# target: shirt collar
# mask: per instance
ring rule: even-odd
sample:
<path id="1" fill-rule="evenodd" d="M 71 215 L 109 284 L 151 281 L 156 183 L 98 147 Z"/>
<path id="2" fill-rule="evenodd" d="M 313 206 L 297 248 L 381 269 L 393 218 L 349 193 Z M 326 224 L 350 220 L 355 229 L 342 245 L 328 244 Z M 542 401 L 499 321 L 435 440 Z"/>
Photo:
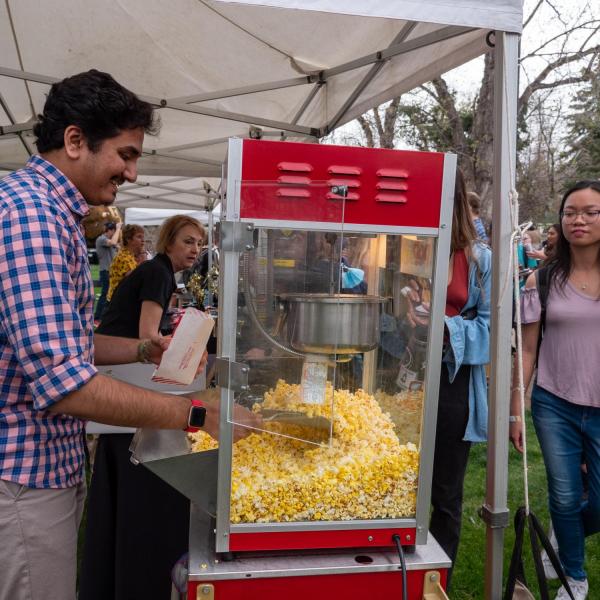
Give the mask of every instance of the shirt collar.
<path id="1" fill-rule="evenodd" d="M 173 265 L 170 259 L 166 254 L 162 253 L 157 253 L 155 256 L 156 259 L 166 265 L 171 273 L 175 274 L 174 273 Z"/>
<path id="2" fill-rule="evenodd" d="M 76 187 L 55 165 L 38 155 L 32 155 L 28 161 L 26 167 L 31 169 L 47 180 L 54 189 L 70 211 L 84 218 L 90 211 L 89 206 L 80 192 Z"/>

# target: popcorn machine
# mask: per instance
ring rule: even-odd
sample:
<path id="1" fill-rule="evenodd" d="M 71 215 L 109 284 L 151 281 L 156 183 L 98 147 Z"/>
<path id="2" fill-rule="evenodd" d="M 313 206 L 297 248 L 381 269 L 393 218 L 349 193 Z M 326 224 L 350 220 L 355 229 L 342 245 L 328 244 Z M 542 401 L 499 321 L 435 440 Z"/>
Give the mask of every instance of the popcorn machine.
<path id="1" fill-rule="evenodd" d="M 192 499 L 188 598 L 305 598 L 309 593 L 316 598 L 366 597 L 375 598 L 400 597 L 401 570 L 408 582 L 407 599 L 442 590 L 450 561 L 427 532 L 428 523 L 456 162 L 454 155 L 254 140 L 230 139 L 225 175 L 226 191 L 220 226 L 220 271 L 217 368 L 221 399 L 221 425 L 218 443 L 201 432 L 186 440 L 169 441 L 171 458 L 165 458 L 165 432 L 149 432 L 138 441 L 133 455 Z M 233 428 L 245 428 L 247 436 L 233 444 Z M 263 418 L 257 424 L 250 412 Z"/>

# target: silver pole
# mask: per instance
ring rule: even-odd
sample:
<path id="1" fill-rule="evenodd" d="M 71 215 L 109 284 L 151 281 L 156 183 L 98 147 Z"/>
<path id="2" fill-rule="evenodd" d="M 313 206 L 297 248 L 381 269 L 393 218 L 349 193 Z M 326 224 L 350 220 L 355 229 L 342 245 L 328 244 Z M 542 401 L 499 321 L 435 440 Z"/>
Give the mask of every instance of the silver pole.
<path id="1" fill-rule="evenodd" d="M 486 534 L 485 599 L 490 600 L 500 600 L 502 596 L 503 552 L 504 530 L 508 523 L 507 493 L 508 473 L 508 428 L 510 378 L 511 374 L 510 345 L 512 314 L 512 279 L 509 274 L 511 249 L 510 245 L 511 227 L 509 195 L 515 184 L 516 158 L 516 125 L 518 82 L 518 60 L 519 34 L 496 32 L 495 37 L 494 128 L 494 181 L 492 245 L 493 249 L 493 271 L 491 309 L 491 345 L 490 349 L 491 367 L 489 398 L 489 430 L 487 452 L 487 471 L 486 498 L 482 513 L 487 524 Z"/>

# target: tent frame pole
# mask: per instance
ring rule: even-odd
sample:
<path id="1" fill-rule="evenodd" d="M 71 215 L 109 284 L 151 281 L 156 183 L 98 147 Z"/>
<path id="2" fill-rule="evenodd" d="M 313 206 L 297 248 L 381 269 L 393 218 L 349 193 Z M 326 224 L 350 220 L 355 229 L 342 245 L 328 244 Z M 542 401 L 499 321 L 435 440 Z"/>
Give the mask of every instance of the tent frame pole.
<path id="1" fill-rule="evenodd" d="M 383 61 L 379 61 L 373 65 L 369 71 L 349 96 L 337 113 L 326 126 L 326 130 L 333 130 L 347 113 L 364 90 L 374 79 L 386 63 Z M 393 47 L 403 42 L 413 30 L 417 26 L 417 22 L 408 22 L 394 38 L 389 47 Z"/>
<path id="2" fill-rule="evenodd" d="M 260 92 L 269 91 L 310 84 L 314 83 L 318 81 L 318 75 L 313 74 L 284 80 L 269 82 L 261 84 L 246 86 L 235 88 L 220 90 L 214 92 L 177 97 L 167 99 L 167 103 L 182 103 L 189 104 L 206 101 L 223 99 L 225 98 L 246 95 Z"/>
<path id="3" fill-rule="evenodd" d="M 510 274 L 511 237 L 510 192 L 515 188 L 516 158 L 516 119 L 517 113 L 519 34 L 496 31 L 495 40 L 494 127 L 494 166 L 492 246 L 494 250 L 492 268 L 493 275 L 491 305 L 491 368 L 489 392 L 489 425 L 488 429 L 486 498 L 483 513 L 486 525 L 485 600 L 498 600 L 502 599 L 503 555 L 504 529 L 508 524 L 510 518 L 507 503 L 508 477 L 508 426 L 511 362 L 505 359 L 511 352 L 512 306 L 512 278 Z"/>

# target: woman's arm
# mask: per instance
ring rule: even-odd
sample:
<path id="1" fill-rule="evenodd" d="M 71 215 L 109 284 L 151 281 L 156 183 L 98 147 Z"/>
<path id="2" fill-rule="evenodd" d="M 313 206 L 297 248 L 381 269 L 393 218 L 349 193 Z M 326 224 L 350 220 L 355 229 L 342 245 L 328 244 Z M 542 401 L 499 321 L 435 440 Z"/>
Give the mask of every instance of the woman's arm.
<path id="1" fill-rule="evenodd" d="M 164 309 L 157 302 L 146 300 L 142 302 L 139 325 L 139 337 L 142 339 L 150 339 L 156 337 L 159 332 L 160 323 Z"/>
<path id="2" fill-rule="evenodd" d="M 477 285 L 479 289 L 476 306 L 477 316 L 473 319 L 465 319 L 461 316 L 449 317 L 445 319 L 454 356 L 456 371 L 462 365 L 483 365 L 489 363 L 490 323 L 491 277 L 491 256 L 488 248 L 484 248 L 479 259 L 479 275 L 474 278 L 469 275 L 469 298 L 471 298 L 473 285 Z"/>
<path id="3" fill-rule="evenodd" d="M 534 372 L 536 363 L 540 325 L 540 321 L 527 324 L 523 324 L 521 328 L 522 336 L 523 383 L 524 391 L 528 388 Z M 510 415 L 518 417 L 520 420 L 521 415 L 520 404 L 520 396 L 518 378 L 518 355 L 515 353 L 513 364 L 513 373 L 511 390 L 510 411 Z M 522 441 L 523 423 L 519 420 L 510 423 L 510 438 L 516 450 L 523 452 L 523 439 Z M 525 288 L 531 289 L 536 287 L 535 275 L 531 273 L 526 282 Z"/>

